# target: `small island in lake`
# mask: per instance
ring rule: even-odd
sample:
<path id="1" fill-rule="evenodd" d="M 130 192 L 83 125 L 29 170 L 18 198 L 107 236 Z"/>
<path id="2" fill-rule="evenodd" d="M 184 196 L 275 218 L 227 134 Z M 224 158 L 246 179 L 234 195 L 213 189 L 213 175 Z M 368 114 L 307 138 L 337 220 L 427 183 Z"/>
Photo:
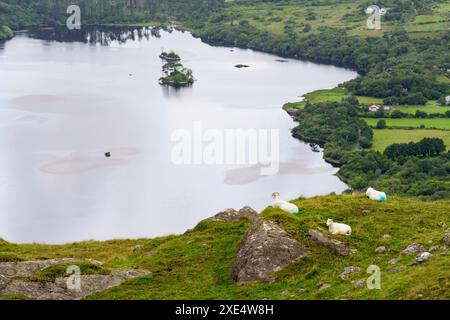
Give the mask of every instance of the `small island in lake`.
<path id="1" fill-rule="evenodd" d="M 162 52 L 160 56 L 160 58 L 168 62 L 175 63 L 175 62 L 179 62 L 181 59 L 181 57 L 177 54 L 174 52 L 172 51 L 168 53 L 166 52 Z"/>
<path id="2" fill-rule="evenodd" d="M 167 62 L 163 67 L 163 76 L 159 80 L 160 85 L 168 85 L 174 87 L 180 87 L 192 85 L 194 82 L 194 78 L 191 69 L 185 68 L 182 64 L 178 63 L 173 63 Z"/>

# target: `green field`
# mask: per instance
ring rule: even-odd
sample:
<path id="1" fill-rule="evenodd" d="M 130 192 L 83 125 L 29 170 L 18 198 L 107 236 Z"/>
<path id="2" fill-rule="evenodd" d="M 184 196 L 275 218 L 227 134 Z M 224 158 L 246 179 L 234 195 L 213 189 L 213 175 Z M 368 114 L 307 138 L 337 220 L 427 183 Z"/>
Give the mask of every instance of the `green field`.
<path id="1" fill-rule="evenodd" d="M 450 118 L 432 118 L 434 119 L 427 118 L 423 119 L 415 118 L 408 118 L 392 119 L 385 119 L 387 127 L 403 127 L 420 128 L 421 125 L 423 125 L 427 128 L 450 129 Z M 363 118 L 369 125 L 375 127 L 378 121 L 383 119 L 371 118 Z"/>
<path id="2" fill-rule="evenodd" d="M 308 93 L 304 95 L 304 101 L 293 103 L 289 103 L 286 107 L 301 108 L 305 107 L 306 101 L 313 103 L 328 102 L 340 102 L 348 93 L 347 89 L 339 87 L 336 87 L 332 89 L 326 89 L 318 90 Z M 378 98 L 362 96 L 356 96 L 361 105 L 382 104 L 383 100 Z"/>
<path id="3" fill-rule="evenodd" d="M 310 25 L 311 29 L 308 33 L 319 33 L 321 29 L 324 25 L 335 28 L 344 29 L 351 35 L 356 35 L 365 37 L 372 36 L 379 36 L 388 31 L 392 31 L 394 28 L 392 23 L 385 21 L 382 26 L 382 30 L 368 30 L 366 24 L 367 16 L 359 9 L 358 4 L 353 1 L 348 1 L 329 5 L 325 4 L 318 6 L 310 5 L 304 1 L 292 1 L 291 3 L 269 2 L 248 5 L 244 3 L 235 4 L 227 9 L 229 15 L 236 17 L 233 23 L 237 24 L 241 21 L 245 20 L 251 25 L 261 30 L 265 30 L 274 34 L 281 35 L 285 34 L 285 26 L 288 25 L 296 34 L 301 36 L 307 34 L 304 30 L 304 25 Z"/>
<path id="4" fill-rule="evenodd" d="M 396 110 L 409 114 L 415 114 L 416 110 L 419 110 L 425 112 L 429 114 L 436 113 L 444 114 L 446 111 L 450 111 L 450 107 L 449 106 L 443 107 L 431 105 L 427 106 L 395 106 L 392 110 Z"/>
<path id="5" fill-rule="evenodd" d="M 450 150 L 450 131 L 443 130 L 421 129 L 408 130 L 406 129 L 374 129 L 374 133 L 373 144 L 372 149 L 382 152 L 390 145 L 396 143 L 400 143 L 417 142 L 427 137 L 433 137 L 442 139 L 447 147 L 447 150 Z"/>
<path id="6" fill-rule="evenodd" d="M 446 0 L 446 2 L 436 5 L 428 14 L 424 15 L 420 15 L 416 16 L 414 20 L 408 25 L 407 30 L 410 32 L 430 32 L 443 31 L 450 30 L 450 2 Z"/>

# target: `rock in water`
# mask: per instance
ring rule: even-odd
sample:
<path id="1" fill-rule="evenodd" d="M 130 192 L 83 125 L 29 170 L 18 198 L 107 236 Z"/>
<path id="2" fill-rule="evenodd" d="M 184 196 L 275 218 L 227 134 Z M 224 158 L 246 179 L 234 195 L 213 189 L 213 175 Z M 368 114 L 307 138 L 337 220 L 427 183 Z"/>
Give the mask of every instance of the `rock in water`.
<path id="1" fill-rule="evenodd" d="M 241 242 L 239 246 L 232 270 L 231 276 L 234 281 L 239 283 L 243 283 L 256 280 L 261 280 L 269 282 L 273 281 L 269 274 L 281 270 L 294 260 L 310 255 L 308 251 L 301 243 L 294 239 L 284 230 L 274 222 L 261 219 L 256 219 L 251 225 L 244 238 Z"/>
<path id="2" fill-rule="evenodd" d="M 110 158 L 111 157 L 111 153 L 110 152 L 106 152 L 105 155 L 106 158 Z"/>

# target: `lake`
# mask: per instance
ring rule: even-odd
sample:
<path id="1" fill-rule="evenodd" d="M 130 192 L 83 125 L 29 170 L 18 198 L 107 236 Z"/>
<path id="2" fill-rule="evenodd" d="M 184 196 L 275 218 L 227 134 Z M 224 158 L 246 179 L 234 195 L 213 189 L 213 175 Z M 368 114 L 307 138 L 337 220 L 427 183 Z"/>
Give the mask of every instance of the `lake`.
<path id="1" fill-rule="evenodd" d="M 84 30 L 74 35 L 51 29 L 22 32 L 0 47 L 0 237 L 12 242 L 62 243 L 92 239 L 153 237 L 182 232 L 225 208 L 238 208 L 248 205 L 260 211 L 272 203 L 271 194 L 276 191 L 285 199 L 341 192 L 348 187 L 335 176 L 337 169 L 324 162 L 322 152 L 312 152 L 310 146 L 293 138 L 290 131 L 296 124 L 281 107 L 286 102 L 298 101 L 303 94 L 318 89 L 331 88 L 358 75 L 353 70 L 289 59 L 282 61 L 276 56 L 244 49 L 209 46 L 184 31 L 161 31 L 159 37 L 152 35 L 148 27 L 132 31 L 122 29 Z M 173 147 L 172 134 L 181 129 L 191 133 L 199 122 L 205 130 L 250 129 L 279 130 L 280 169 L 277 175 L 261 176 L 254 165 L 214 164 L 175 164 L 172 158 Z M 194 86 L 175 90 L 158 85 L 162 64 L 158 57 L 162 50 L 174 50 L 183 58 L 182 63 L 193 70 L 196 81 Z M 238 64 L 247 64 L 249 68 L 234 68 Z M 111 152 L 111 158 L 105 158 L 105 152 Z"/>

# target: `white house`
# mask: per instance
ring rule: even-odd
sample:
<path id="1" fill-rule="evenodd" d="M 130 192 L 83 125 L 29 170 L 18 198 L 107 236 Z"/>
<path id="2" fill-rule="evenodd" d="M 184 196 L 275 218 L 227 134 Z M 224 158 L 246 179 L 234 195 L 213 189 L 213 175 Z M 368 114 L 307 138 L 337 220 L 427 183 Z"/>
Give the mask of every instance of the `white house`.
<path id="1" fill-rule="evenodd" d="M 446 96 L 445 100 L 447 105 L 450 105 L 450 95 L 448 96 Z"/>
<path id="2" fill-rule="evenodd" d="M 369 106 L 369 111 L 374 112 L 378 111 L 381 107 L 381 106 L 373 104 L 374 105 Z"/>

